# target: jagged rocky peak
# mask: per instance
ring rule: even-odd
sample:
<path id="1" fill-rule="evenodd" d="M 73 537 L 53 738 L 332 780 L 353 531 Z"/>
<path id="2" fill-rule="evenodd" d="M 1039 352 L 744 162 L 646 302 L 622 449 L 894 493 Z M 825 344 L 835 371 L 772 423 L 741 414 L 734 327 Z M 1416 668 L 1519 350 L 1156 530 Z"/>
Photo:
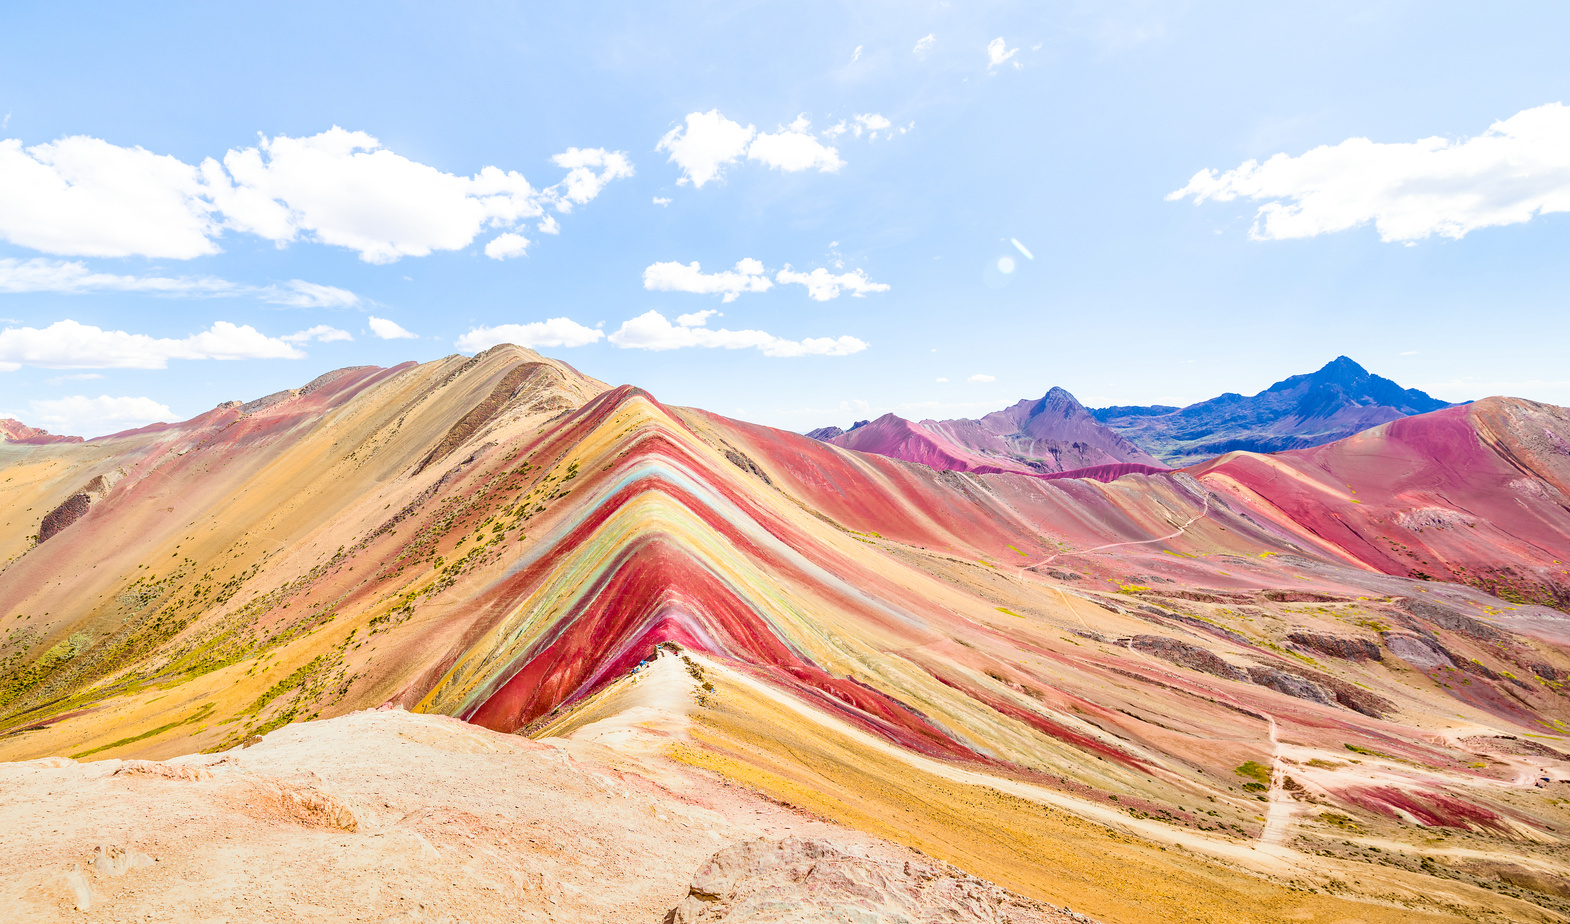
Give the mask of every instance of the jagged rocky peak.
<path id="1" fill-rule="evenodd" d="M 1346 406 L 1389 407 L 1408 415 L 1433 411 L 1449 406 L 1448 402 L 1433 398 L 1420 390 L 1403 388 L 1393 381 L 1371 373 L 1355 361 L 1343 355 L 1330 362 L 1314 373 L 1292 377 L 1277 383 L 1266 390 L 1267 394 L 1302 390 L 1302 395 L 1294 409 L 1299 417 L 1304 420 L 1331 416 Z"/>
<path id="2" fill-rule="evenodd" d="M 1181 408 L 1163 406 L 1102 408 L 1091 412 L 1094 417 L 1168 464 L 1187 465 L 1233 451 L 1273 452 L 1322 445 L 1400 418 L 1447 408 L 1448 403 L 1370 372 L 1343 354 L 1314 372 L 1287 377 L 1251 397 L 1231 392 Z"/>

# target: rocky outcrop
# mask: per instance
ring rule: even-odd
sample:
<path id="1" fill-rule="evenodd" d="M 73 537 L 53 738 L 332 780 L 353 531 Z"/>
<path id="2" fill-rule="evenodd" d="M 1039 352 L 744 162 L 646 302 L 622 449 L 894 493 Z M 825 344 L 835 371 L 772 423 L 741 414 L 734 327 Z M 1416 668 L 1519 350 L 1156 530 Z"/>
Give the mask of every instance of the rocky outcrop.
<path id="1" fill-rule="evenodd" d="M 1374 718 L 1383 718 L 1395 712 L 1395 703 L 1384 697 L 1333 676 L 1293 665 L 1278 664 L 1248 668 L 1249 679 L 1254 683 L 1294 697 L 1328 705 L 1337 705 Z"/>
<path id="2" fill-rule="evenodd" d="M 113 476 L 99 475 L 87 482 L 82 488 L 44 516 L 40 524 L 37 541 L 42 543 L 70 525 L 87 513 L 94 501 L 105 496 L 115 480 Z"/>
<path id="3" fill-rule="evenodd" d="M 779 841 L 760 839 L 738 843 L 715 854 L 694 876 L 687 896 L 663 918 L 666 924 L 759 924 L 786 921 L 807 924 L 854 921 L 863 924 L 906 924 L 948 922 L 955 924 L 1061 924 L 1091 921 L 1085 915 L 1034 901 L 944 864 L 915 855 L 901 863 L 852 847 L 841 847 L 822 839 L 787 838 Z"/>
<path id="4" fill-rule="evenodd" d="M 1266 667 L 1255 667 L 1248 670 L 1249 679 L 1256 684 L 1269 688 L 1293 697 L 1329 705 L 1335 702 L 1332 693 L 1313 680 L 1277 669 Z"/>
<path id="5" fill-rule="evenodd" d="M 1352 661 L 1382 661 L 1382 655 L 1378 644 L 1370 639 L 1347 637 L 1309 632 L 1297 631 L 1288 634 L 1287 639 L 1294 644 L 1321 654 Z"/>
<path id="6" fill-rule="evenodd" d="M 1506 633 L 1476 618 L 1469 616 L 1450 606 L 1433 600 L 1416 597 L 1403 597 L 1398 604 L 1401 609 L 1422 621 L 1476 640 L 1497 643 L 1507 640 Z M 1409 622 L 1409 626 L 1421 629 Z"/>
<path id="7" fill-rule="evenodd" d="M 1133 649 L 1162 659 L 1178 665 L 1227 679 L 1247 682 L 1250 678 L 1245 671 L 1231 664 L 1207 649 L 1174 639 L 1160 636 L 1138 635 L 1129 642 Z"/>

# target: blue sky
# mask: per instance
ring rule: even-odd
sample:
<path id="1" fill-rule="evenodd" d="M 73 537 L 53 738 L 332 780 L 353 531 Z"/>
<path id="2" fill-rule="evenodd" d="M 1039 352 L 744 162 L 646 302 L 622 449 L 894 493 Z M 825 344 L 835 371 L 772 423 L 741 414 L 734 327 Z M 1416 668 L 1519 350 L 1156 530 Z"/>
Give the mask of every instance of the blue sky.
<path id="1" fill-rule="evenodd" d="M 1570 108 L 1569 8 L 1553 3 L 1087 3 L 635 4 L 275 4 L 232 12 L 203 4 L 7 4 L 0 20 L 0 415 L 89 436 L 300 385 L 332 367 L 423 360 L 521 338 L 610 383 L 634 382 L 660 398 L 796 430 L 895 411 L 911 418 L 973 416 L 1062 384 L 1090 405 L 1196 401 L 1228 390 L 1249 393 L 1346 353 L 1372 370 L 1452 401 L 1503 393 L 1570 405 Z"/>

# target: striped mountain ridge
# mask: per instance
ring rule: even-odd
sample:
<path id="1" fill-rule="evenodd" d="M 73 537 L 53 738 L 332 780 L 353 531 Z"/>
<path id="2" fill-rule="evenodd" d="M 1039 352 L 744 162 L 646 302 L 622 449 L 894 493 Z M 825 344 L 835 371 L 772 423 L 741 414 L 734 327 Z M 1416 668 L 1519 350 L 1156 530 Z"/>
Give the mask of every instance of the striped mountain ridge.
<path id="1" fill-rule="evenodd" d="M 1295 892 L 1254 877 L 1300 867 L 1349 881 L 1330 859 L 1328 812 L 1419 857 L 1431 831 L 1461 832 L 1516 867 L 1557 870 L 1558 809 L 1531 785 L 1511 741 L 1570 728 L 1566 579 L 1553 550 L 1570 548 L 1565 410 L 1502 398 L 1392 422 L 1336 444 L 1271 456 L 1237 452 L 1196 468 L 1093 479 L 944 471 L 662 402 L 634 386 L 611 387 L 533 352 L 505 345 L 471 358 L 338 371 L 275 399 L 77 444 L 0 445 L 0 489 L 10 521 L 0 536 L 0 757 L 153 758 L 236 747 L 287 724 L 381 706 L 445 714 L 503 733 L 568 736 L 637 705 L 641 663 L 677 650 L 702 682 L 667 757 L 921 849 L 1029 895 L 1125 920 L 1142 904 L 1140 877 L 1194 884 L 1174 892 L 1217 913 L 1250 905 L 1394 921 L 1372 897 L 1392 888 L 1444 921 L 1450 906 L 1552 918 L 1553 890 L 1508 897 L 1483 884 L 1491 873 L 1391 868 L 1340 898 Z M 1065 817 L 1120 832 L 1039 868 L 1003 846 L 1067 831 Z M 1121 856 L 1130 877 L 1090 876 L 1101 850 Z M 82 509 L 40 541 L 42 521 L 66 504 Z M 1207 892 L 1218 861 L 1251 871 Z M 1020 801 L 979 809 L 975 786 Z M 1154 859 L 1158 845 L 1181 843 L 1193 856 Z"/>

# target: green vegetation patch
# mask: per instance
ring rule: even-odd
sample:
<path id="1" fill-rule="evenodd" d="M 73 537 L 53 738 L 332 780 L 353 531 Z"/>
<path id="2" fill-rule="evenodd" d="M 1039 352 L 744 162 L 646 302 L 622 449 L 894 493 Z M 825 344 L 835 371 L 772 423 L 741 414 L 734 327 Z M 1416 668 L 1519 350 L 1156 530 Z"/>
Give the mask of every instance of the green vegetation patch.
<path id="1" fill-rule="evenodd" d="M 1248 761 L 1234 769 L 1238 775 L 1252 779 L 1262 788 L 1269 785 L 1271 777 L 1271 769 L 1254 761 Z M 1245 789 L 1250 788 L 1246 784 Z"/>

